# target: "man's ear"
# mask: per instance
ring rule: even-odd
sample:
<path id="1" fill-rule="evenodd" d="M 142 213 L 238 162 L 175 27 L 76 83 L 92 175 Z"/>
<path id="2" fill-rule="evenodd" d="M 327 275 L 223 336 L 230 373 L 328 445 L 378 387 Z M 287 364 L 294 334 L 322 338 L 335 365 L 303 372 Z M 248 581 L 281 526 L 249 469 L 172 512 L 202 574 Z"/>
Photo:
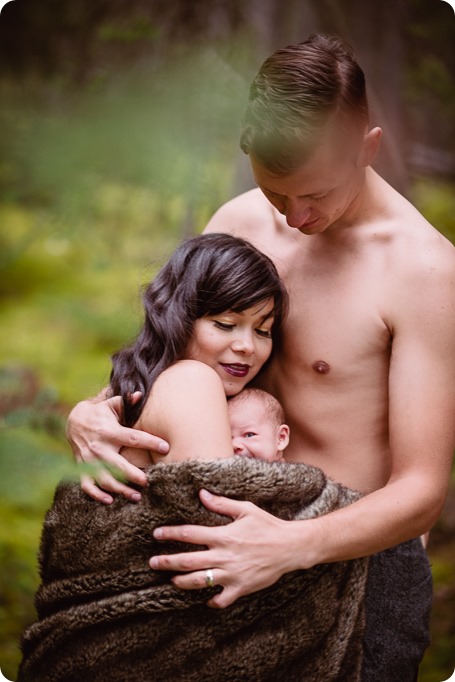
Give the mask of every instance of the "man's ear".
<path id="1" fill-rule="evenodd" d="M 277 449 L 281 452 L 288 446 L 289 442 L 289 438 L 290 430 L 288 424 L 280 424 L 278 432 L 278 444 Z"/>
<path id="2" fill-rule="evenodd" d="M 378 152 L 382 135 L 382 129 L 378 127 L 373 128 L 365 134 L 357 158 L 357 167 L 365 167 L 369 166 L 373 163 Z"/>

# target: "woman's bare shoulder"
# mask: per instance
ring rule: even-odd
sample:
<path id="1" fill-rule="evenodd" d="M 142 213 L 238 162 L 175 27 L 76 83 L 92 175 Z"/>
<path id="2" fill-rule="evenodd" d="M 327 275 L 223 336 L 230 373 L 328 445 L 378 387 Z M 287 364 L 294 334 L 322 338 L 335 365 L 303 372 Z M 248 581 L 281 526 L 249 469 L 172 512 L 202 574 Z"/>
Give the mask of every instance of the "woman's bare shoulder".
<path id="1" fill-rule="evenodd" d="M 154 423 L 161 425 L 194 411 L 202 404 L 209 404 L 211 400 L 226 401 L 224 390 L 221 380 L 215 370 L 201 362 L 189 359 L 179 361 L 162 372 L 156 380 L 154 384 L 141 416 L 141 429 Z"/>
<path id="2" fill-rule="evenodd" d="M 185 389 L 189 386 L 189 382 L 202 381 L 212 387 L 218 385 L 222 388 L 222 382 L 216 371 L 204 363 L 196 360 L 186 359 L 177 362 L 160 374 L 153 387 L 153 392 L 156 394 L 177 389 Z"/>
<path id="3" fill-rule="evenodd" d="M 165 460 L 172 461 L 195 458 L 213 458 L 214 445 L 219 456 L 232 456 L 230 430 L 225 393 L 221 379 L 213 369 L 203 363 L 193 360 L 183 360 L 176 363 L 162 373 L 155 382 L 141 416 L 141 428 L 158 435 L 170 443 L 170 451 Z"/>

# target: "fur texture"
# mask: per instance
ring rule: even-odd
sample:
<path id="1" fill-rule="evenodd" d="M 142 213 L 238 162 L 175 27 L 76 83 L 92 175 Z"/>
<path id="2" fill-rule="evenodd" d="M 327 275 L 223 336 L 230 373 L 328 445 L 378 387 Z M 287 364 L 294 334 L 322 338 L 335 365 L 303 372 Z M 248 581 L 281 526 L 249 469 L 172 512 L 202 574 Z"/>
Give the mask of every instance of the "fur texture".
<path id="1" fill-rule="evenodd" d="M 45 520 L 40 549 L 41 585 L 35 599 L 39 620 L 25 631 L 22 640 L 23 657 L 17 682 L 126 682 L 179 682 L 300 681 L 310 682 L 359 680 L 364 619 L 364 594 L 369 561 L 365 559 L 317 566 L 312 569 L 284 575 L 275 585 L 238 600 L 225 610 L 208 609 L 206 602 L 219 588 L 185 591 L 173 587 L 166 572 L 153 572 L 147 564 L 151 555 L 182 551 L 182 543 L 157 543 L 151 534 L 155 526 L 188 523 L 211 525 L 227 524 L 231 520 L 209 511 L 199 502 L 198 492 L 201 487 L 232 498 L 249 500 L 282 519 L 310 519 L 354 502 L 360 496 L 327 479 L 321 470 L 301 464 L 269 463 L 237 457 L 228 460 L 198 461 L 153 466 L 148 473 L 149 484 L 140 503 L 134 504 L 119 498 L 107 508 L 86 497 L 77 484 L 61 484 L 57 490 L 54 503 Z M 197 549 L 188 544 L 183 549 Z"/>

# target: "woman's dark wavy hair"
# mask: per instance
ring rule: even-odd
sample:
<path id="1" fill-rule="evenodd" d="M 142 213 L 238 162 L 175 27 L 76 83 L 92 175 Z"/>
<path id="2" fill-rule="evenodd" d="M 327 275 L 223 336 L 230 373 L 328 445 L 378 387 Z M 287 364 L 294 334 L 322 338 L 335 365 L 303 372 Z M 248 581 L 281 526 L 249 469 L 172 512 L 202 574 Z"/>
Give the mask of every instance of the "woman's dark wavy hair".
<path id="1" fill-rule="evenodd" d="M 143 296 L 145 319 L 136 341 L 113 355 L 110 385 L 114 395 L 121 395 L 123 400 L 123 423 L 131 427 L 139 417 L 155 380 L 166 369 L 184 357 L 192 336 L 195 321 L 202 317 L 220 314 L 226 311 L 241 312 L 269 298 L 274 298 L 274 321 L 271 334 L 275 345 L 279 340 L 279 332 L 288 307 L 288 295 L 272 261 L 247 241 L 225 234 L 207 234 L 190 239 L 180 245 L 152 282 L 146 286 Z M 135 391 L 142 391 L 142 399 L 135 405 L 131 405 L 130 396 Z"/>

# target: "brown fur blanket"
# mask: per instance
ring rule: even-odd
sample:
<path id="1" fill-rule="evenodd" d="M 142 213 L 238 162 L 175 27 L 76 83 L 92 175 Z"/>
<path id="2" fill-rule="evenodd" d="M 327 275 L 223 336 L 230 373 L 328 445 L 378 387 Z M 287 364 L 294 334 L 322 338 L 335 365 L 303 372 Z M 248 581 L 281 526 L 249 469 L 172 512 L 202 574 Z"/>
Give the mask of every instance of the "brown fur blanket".
<path id="1" fill-rule="evenodd" d="M 84 495 L 77 484 L 61 484 L 45 520 L 40 549 L 41 585 L 35 598 L 39 620 L 25 631 L 22 640 L 23 657 L 17 682 L 179 682 L 299 681 L 320 682 L 360 680 L 361 647 L 364 624 L 364 595 L 368 564 L 366 559 L 322 565 L 283 576 L 275 585 L 243 598 L 225 610 L 211 609 L 205 603 L 219 587 L 197 591 L 180 591 L 169 582 L 169 573 L 151 571 L 147 561 L 154 554 L 182 551 L 182 543 L 157 543 L 151 532 L 158 525 L 192 523 L 217 526 L 231 521 L 204 508 L 197 494 L 202 486 L 220 495 L 249 500 L 282 519 L 309 519 L 349 504 L 360 496 L 327 479 L 321 470 L 301 464 L 271 463 L 237 457 L 226 460 L 156 465 L 148 471 L 149 485 L 136 505 L 119 498 L 107 508 Z"/>

